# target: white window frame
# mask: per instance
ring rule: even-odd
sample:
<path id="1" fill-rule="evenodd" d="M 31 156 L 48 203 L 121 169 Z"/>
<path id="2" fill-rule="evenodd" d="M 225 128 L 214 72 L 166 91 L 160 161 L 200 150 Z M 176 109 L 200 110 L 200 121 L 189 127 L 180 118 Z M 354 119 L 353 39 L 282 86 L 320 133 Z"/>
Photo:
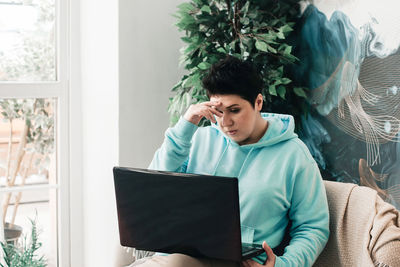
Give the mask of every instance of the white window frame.
<path id="1" fill-rule="evenodd" d="M 57 185 L 52 185 L 40 186 L 40 188 L 46 188 L 50 189 L 57 188 L 57 220 L 58 266 L 61 267 L 71 266 L 70 225 L 70 153 L 69 155 L 70 141 L 69 135 L 70 131 L 69 120 L 70 70 L 70 0 L 55 0 L 56 16 L 56 73 L 57 81 L 28 83 L 26 82 L 4 82 L 0 81 L 0 98 L 57 98 L 56 107 L 57 107 L 56 118 L 56 165 Z M 30 186 L 22 186 L 14 189 L 17 191 L 22 191 L 36 189 L 40 189 Z M 0 189 L 0 193 L 4 192 L 15 191 L 10 187 L 9 189 Z"/>

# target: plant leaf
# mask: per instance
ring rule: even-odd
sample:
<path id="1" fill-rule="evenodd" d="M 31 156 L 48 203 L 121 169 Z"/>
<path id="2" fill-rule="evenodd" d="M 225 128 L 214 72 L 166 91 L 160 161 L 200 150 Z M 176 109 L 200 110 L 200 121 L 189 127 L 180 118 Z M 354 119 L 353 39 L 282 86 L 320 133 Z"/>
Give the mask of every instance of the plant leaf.
<path id="1" fill-rule="evenodd" d="M 287 24 L 283 25 L 283 26 L 279 28 L 279 31 L 284 33 L 293 31 L 293 29 L 290 25 Z"/>
<path id="2" fill-rule="evenodd" d="M 304 90 L 302 89 L 304 88 L 298 87 L 294 87 L 293 89 L 295 94 L 301 97 L 306 98 L 307 98 L 307 96 Z"/>
<path id="3" fill-rule="evenodd" d="M 188 13 L 196 8 L 190 3 L 184 2 L 186 3 L 183 3 L 177 6 L 177 7 L 180 11 L 180 12 L 184 13 Z"/>
<path id="4" fill-rule="evenodd" d="M 264 52 L 268 52 L 268 46 L 265 42 L 257 40 L 255 44 L 255 47 L 259 50 Z"/>
<path id="5" fill-rule="evenodd" d="M 219 47 L 217 50 L 218 52 L 223 53 L 224 53 L 225 55 L 226 51 L 223 47 Z"/>
<path id="6" fill-rule="evenodd" d="M 270 95 L 278 96 L 277 95 L 276 89 L 275 85 L 270 85 L 269 87 L 269 91 Z"/>
<path id="7" fill-rule="evenodd" d="M 248 11 L 250 2 L 248 1 L 247 0 L 245 4 L 241 9 L 241 13 L 244 14 L 241 16 L 245 17 Z"/>
<path id="8" fill-rule="evenodd" d="M 285 99 L 286 89 L 284 86 L 280 85 L 279 87 L 278 85 L 277 91 L 278 95 L 283 99 Z"/>
<path id="9" fill-rule="evenodd" d="M 198 66 L 199 69 L 204 70 L 206 70 L 212 65 L 206 62 L 201 62 Z"/>
<path id="10" fill-rule="evenodd" d="M 201 11 L 204 13 L 206 13 L 211 14 L 211 10 L 209 6 L 208 5 L 204 5 L 200 10 Z"/>
<path id="11" fill-rule="evenodd" d="M 284 33 L 282 32 L 278 32 L 277 35 L 278 38 L 281 39 L 285 39 Z"/>
<path id="12" fill-rule="evenodd" d="M 271 46 L 267 44 L 266 45 L 268 50 L 271 52 L 276 54 L 277 52 L 277 50 Z"/>
<path id="13" fill-rule="evenodd" d="M 282 84 L 284 84 L 285 85 L 290 83 L 292 81 L 288 78 L 282 78 L 281 80 Z"/>

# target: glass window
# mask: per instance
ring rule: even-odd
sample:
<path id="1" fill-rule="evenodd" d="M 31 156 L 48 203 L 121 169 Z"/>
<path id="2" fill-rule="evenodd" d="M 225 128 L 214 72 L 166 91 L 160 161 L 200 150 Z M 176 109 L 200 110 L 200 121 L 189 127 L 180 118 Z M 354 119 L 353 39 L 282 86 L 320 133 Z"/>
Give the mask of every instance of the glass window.
<path id="1" fill-rule="evenodd" d="M 70 266 L 69 169 L 69 135 L 68 120 L 69 109 L 68 102 L 69 80 L 69 50 L 68 11 L 70 2 L 65 0 L 0 0 L 0 198 L 1 202 L 0 219 L 0 238 L 5 236 L 8 242 L 23 248 L 25 237 L 29 243 L 32 230 L 37 230 L 37 244 L 41 244 L 34 253 L 39 257 L 43 256 L 48 267 L 59 267 Z M 32 227 L 31 219 L 35 222 L 36 228 Z M 40 266 L 34 264 L 28 266 Z"/>
<path id="2" fill-rule="evenodd" d="M 11 186 L 49 183 L 49 175 L 48 171 L 50 166 L 51 160 L 54 154 L 55 125 L 54 110 L 54 99 L 0 99 L 0 186 Z"/>
<path id="3" fill-rule="evenodd" d="M 38 235 L 38 243 L 42 244 L 36 252 L 37 257 L 43 256 L 49 266 L 57 266 L 57 195 L 58 191 L 55 149 L 55 121 L 56 102 L 54 98 L 40 98 L 34 99 L 27 98 L 23 99 L 0 99 L 0 188 L 2 204 L 2 215 L 5 231 L 5 240 L 19 246 L 23 245 L 24 236 L 30 237 L 32 226 L 31 219 L 35 222 Z M 21 237 L 17 238 L 19 233 Z"/>
<path id="4" fill-rule="evenodd" d="M 56 81 L 56 61 L 55 30 L 55 4 L 54 0 L 25 0 L 23 1 L 0 1 L 0 81 L 21 81 L 25 82 L 40 81 Z"/>

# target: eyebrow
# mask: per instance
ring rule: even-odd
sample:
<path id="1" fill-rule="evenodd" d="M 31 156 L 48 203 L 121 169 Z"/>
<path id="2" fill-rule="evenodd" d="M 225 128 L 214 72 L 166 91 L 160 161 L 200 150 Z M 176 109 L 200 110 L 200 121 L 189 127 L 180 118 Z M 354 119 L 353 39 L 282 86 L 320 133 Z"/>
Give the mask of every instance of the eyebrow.
<path id="1" fill-rule="evenodd" d="M 228 109 L 232 108 L 236 106 L 240 107 L 240 105 L 238 104 L 233 104 L 223 109 Z"/>
<path id="2" fill-rule="evenodd" d="M 226 107 L 227 109 L 231 108 L 235 106 L 239 106 L 239 104 L 232 104 L 234 105 L 229 105 L 231 106 Z"/>

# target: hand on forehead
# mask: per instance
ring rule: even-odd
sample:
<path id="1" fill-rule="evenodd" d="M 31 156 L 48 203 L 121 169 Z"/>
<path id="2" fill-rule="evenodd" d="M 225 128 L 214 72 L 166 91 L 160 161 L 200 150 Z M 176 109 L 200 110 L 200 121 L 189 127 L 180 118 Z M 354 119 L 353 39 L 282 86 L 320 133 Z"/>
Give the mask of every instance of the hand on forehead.
<path id="1" fill-rule="evenodd" d="M 234 106 L 240 106 L 241 101 L 245 101 L 245 100 L 238 96 L 234 95 L 227 95 L 219 96 L 221 95 L 217 95 L 215 96 L 211 96 L 210 99 L 210 103 L 212 103 L 213 107 L 221 109 L 228 109 Z"/>

